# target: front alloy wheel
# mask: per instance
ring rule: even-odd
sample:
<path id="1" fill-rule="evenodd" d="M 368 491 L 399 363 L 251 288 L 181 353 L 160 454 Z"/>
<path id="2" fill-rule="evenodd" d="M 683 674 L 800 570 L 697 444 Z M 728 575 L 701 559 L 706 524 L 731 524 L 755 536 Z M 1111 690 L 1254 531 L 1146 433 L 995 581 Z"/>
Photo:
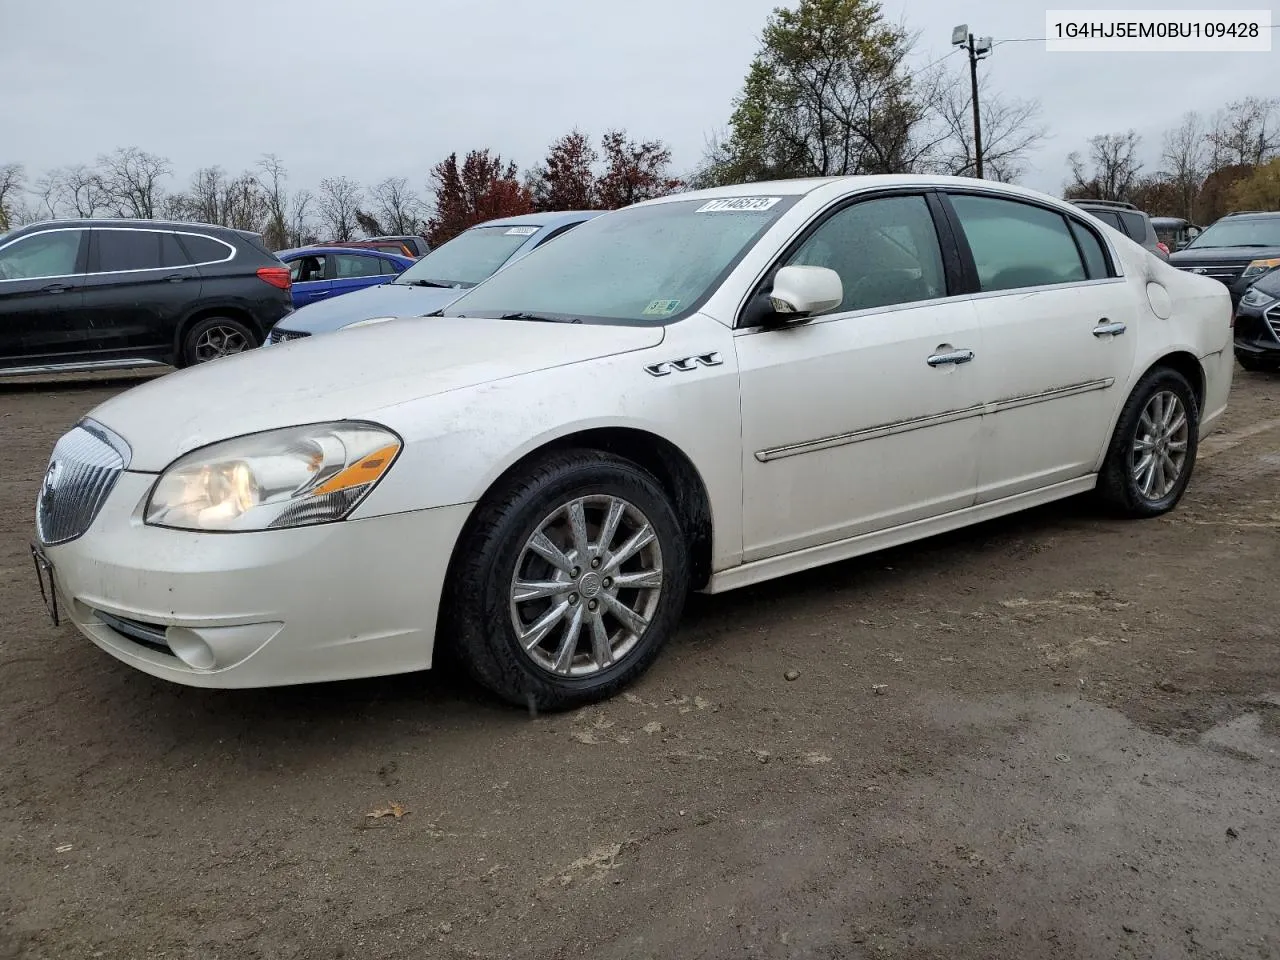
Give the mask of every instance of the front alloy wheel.
<path id="1" fill-rule="evenodd" d="M 444 649 L 460 658 L 475 678 L 509 702 L 545 709 L 562 709 L 607 698 L 645 671 L 675 629 L 689 586 L 688 547 L 683 527 L 664 489 L 652 474 L 630 461 L 591 449 L 556 452 L 522 466 L 482 500 L 454 550 L 437 638 Z"/>
<path id="2" fill-rule="evenodd" d="M 517 561 L 510 592 L 510 617 L 522 648 L 536 666 L 555 675 L 581 677 L 595 674 L 628 656 L 645 634 L 661 599 L 663 584 L 662 549 L 652 523 L 636 505 L 618 497 L 599 495 L 572 500 L 553 511 L 526 542 Z"/>

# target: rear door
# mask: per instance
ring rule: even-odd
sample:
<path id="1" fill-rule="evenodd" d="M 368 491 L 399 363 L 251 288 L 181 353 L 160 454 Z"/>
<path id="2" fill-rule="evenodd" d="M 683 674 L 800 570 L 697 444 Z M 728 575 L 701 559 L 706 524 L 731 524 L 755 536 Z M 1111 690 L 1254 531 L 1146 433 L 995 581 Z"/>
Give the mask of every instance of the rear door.
<path id="1" fill-rule="evenodd" d="M 948 197 L 982 330 L 984 407 L 978 503 L 993 501 L 1090 475 L 1104 447 L 1134 361 L 1138 310 L 1133 286 L 1118 274 L 1109 249 L 1092 227 L 1055 209 L 1029 201 L 955 191 Z"/>
<path id="2" fill-rule="evenodd" d="M 75 228 L 53 228 L 19 237 L 0 247 L 0 367 L 14 368 L 75 360 L 87 347 L 87 326 L 83 311 L 83 289 L 89 230 Z"/>
<path id="3" fill-rule="evenodd" d="M 96 349 L 102 353 L 132 357 L 155 358 L 170 353 L 178 323 L 192 301 L 200 296 L 201 281 L 174 232 L 152 228 L 96 227 L 91 230 L 88 274 L 86 278 L 85 312 L 94 331 Z"/>
<path id="4" fill-rule="evenodd" d="M 330 264 L 331 256 L 323 254 L 310 254 L 291 260 L 289 264 L 292 283 L 291 289 L 294 307 L 300 307 L 328 298 L 332 292 L 331 271 Z"/>
<path id="5" fill-rule="evenodd" d="M 357 290 L 387 282 L 387 277 L 383 272 L 384 259 L 373 252 L 353 251 L 348 253 L 333 254 L 328 257 L 330 282 L 330 298 Z"/>

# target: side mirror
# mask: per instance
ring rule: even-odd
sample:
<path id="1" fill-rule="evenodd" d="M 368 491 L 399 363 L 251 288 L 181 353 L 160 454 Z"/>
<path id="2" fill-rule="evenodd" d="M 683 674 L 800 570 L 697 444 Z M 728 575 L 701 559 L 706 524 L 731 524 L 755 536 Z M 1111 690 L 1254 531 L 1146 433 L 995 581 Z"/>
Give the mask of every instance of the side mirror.
<path id="1" fill-rule="evenodd" d="M 801 320 L 833 310 L 843 302 L 844 296 L 842 281 L 838 273 L 826 267 L 793 265 L 781 268 L 775 276 L 771 293 L 768 298 L 774 314 L 775 322 L 786 323 Z"/>

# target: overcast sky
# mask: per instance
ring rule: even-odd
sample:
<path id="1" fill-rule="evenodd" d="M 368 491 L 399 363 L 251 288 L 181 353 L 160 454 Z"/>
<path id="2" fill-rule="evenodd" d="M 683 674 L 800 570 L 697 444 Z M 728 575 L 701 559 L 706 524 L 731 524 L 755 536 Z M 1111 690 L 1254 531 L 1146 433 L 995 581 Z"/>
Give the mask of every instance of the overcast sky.
<path id="1" fill-rule="evenodd" d="M 402 174 L 421 188 L 431 165 L 451 151 L 488 146 L 525 166 L 539 160 L 550 140 L 577 125 L 596 138 L 608 127 L 625 127 L 635 138 L 665 138 L 679 173 L 697 164 L 707 135 L 724 126 L 774 0 L 377 0 L 0 0 L 0 162 L 23 161 L 33 179 L 44 168 L 87 160 L 117 146 L 135 145 L 170 158 L 182 183 L 195 168 L 215 163 L 237 172 L 271 151 L 287 162 L 293 186 L 314 186 L 323 175 L 346 175 L 367 183 Z M 1001 45 L 983 65 L 996 92 L 1040 100 L 1051 135 L 1022 182 L 1056 193 L 1065 179 L 1065 155 L 1095 133 L 1135 128 L 1144 135 L 1148 166 L 1157 164 L 1160 133 L 1189 108 L 1212 113 L 1228 99 L 1280 90 L 1280 54 L 1048 54 L 1040 42 Z M 885 15 L 921 33 L 914 60 L 921 65 L 946 53 L 953 23 L 966 14 L 974 33 L 1002 39 L 1044 36 L 1044 6 L 1021 0 L 983 0 L 964 8 L 943 0 L 885 0 Z M 1221 7 L 1225 0 L 1164 0 L 1162 7 Z M 960 78 L 964 60 L 957 54 L 948 61 Z M 1133 8 L 1096 1 L 1079 6 Z"/>

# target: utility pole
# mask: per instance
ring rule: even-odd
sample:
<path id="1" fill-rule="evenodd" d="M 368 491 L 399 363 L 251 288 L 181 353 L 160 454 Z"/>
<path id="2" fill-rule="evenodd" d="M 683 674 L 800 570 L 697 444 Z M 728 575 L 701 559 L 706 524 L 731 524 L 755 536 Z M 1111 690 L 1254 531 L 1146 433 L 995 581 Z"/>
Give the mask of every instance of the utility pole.
<path id="1" fill-rule="evenodd" d="M 963 47 L 968 53 L 970 66 L 973 116 L 976 178 L 984 179 L 984 166 L 977 66 L 978 61 L 990 55 L 993 48 L 992 37 L 975 38 L 966 25 L 959 25 L 953 29 L 952 42 L 954 46 Z"/>

